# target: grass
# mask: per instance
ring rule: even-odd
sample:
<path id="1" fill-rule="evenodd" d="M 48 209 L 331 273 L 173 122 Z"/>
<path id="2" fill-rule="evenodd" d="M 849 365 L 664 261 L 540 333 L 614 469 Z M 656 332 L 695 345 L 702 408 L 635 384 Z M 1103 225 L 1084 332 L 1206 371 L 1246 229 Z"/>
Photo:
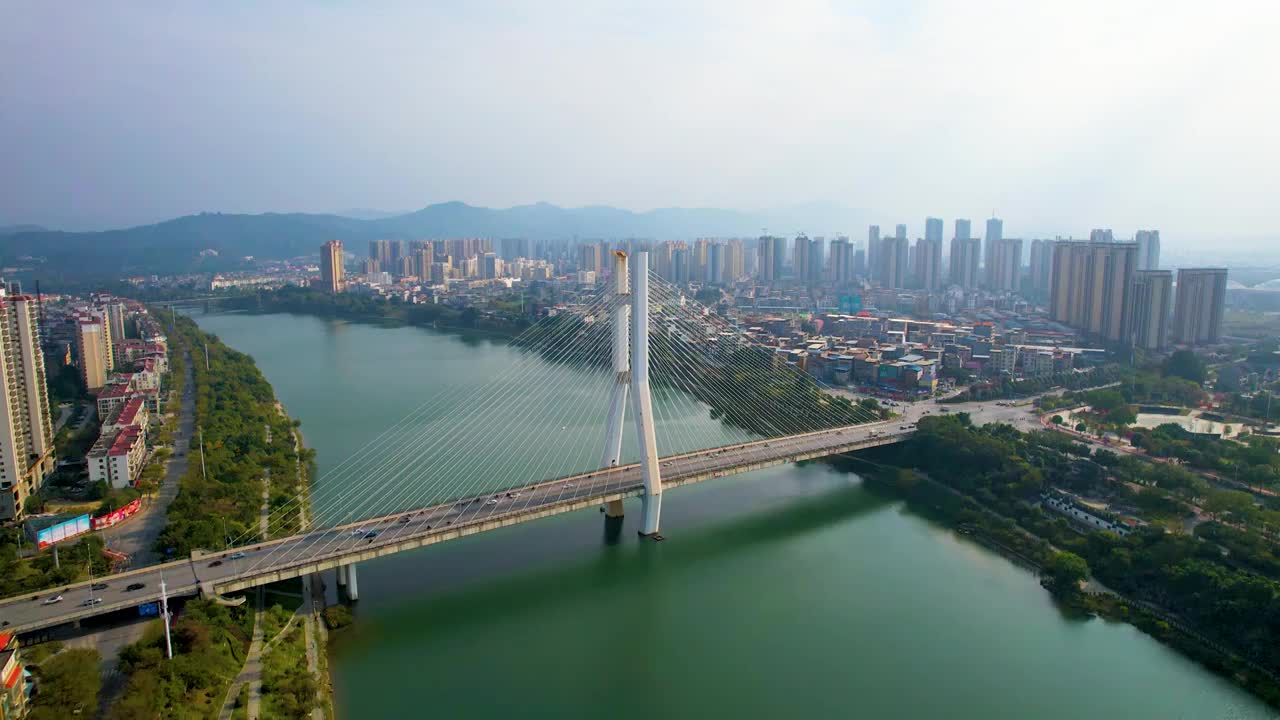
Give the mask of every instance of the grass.
<path id="1" fill-rule="evenodd" d="M 307 667 L 305 633 L 303 623 L 298 623 L 263 656 L 263 690 L 261 712 L 262 717 L 281 718 L 303 717 L 308 714 L 315 703 L 316 684 Z"/>
<path id="2" fill-rule="evenodd" d="M 289 618 L 294 614 L 291 610 L 287 610 L 278 604 L 272 604 L 265 609 L 262 616 L 264 640 L 268 642 L 274 638 L 288 622 Z"/>
<path id="3" fill-rule="evenodd" d="M 22 648 L 22 660 L 27 664 L 40 664 L 61 650 L 64 646 L 61 641 L 50 641 Z"/>

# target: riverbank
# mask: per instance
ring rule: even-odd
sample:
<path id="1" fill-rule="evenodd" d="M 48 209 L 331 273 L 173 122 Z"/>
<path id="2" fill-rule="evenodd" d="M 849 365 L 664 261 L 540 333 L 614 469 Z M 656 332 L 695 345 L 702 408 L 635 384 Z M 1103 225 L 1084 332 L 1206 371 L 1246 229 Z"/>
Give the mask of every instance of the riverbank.
<path id="1" fill-rule="evenodd" d="M 1082 596 L 1074 586 L 1050 586 L 1064 607 L 1076 612 L 1096 613 L 1110 619 L 1126 621 L 1275 707 L 1280 707 L 1280 686 L 1276 670 L 1280 663 L 1276 619 L 1280 585 L 1274 578 L 1248 571 L 1196 538 L 1166 534 L 1161 528 L 1129 533 L 1125 538 L 1109 533 L 1075 531 L 1063 518 L 1051 517 L 1025 500 L 1033 489 L 1067 482 L 1077 463 L 1053 446 L 1054 435 L 1024 435 L 1009 428 L 972 428 L 959 418 L 933 418 L 921 421 L 915 438 L 897 447 L 871 453 L 882 460 L 873 480 L 1009 557 L 1045 568 L 1068 555 L 1112 590 L 1113 598 Z M 891 466 L 914 467 L 921 473 Z"/>
<path id="2" fill-rule="evenodd" d="M 393 323 L 449 331 L 482 333 L 512 339 L 529 326 L 529 319 L 480 310 L 473 307 L 458 308 L 445 304 L 434 303 L 410 304 L 374 296 L 363 296 L 347 293 L 336 295 L 293 286 L 274 290 L 264 290 L 233 297 L 221 302 L 221 308 L 264 313 L 280 312 L 310 315 L 358 322 Z"/>
<path id="3" fill-rule="evenodd" d="M 182 556 L 199 549 L 220 548 L 257 542 L 260 538 L 298 532 L 305 520 L 305 504 L 289 503 L 309 483 L 313 454 L 302 446 L 296 423 L 282 409 L 271 386 L 251 358 L 199 329 L 189 317 L 174 317 L 170 336 L 176 350 L 204 359 L 206 348 L 208 361 L 191 363 L 197 441 L 203 439 L 203 463 L 193 463 L 180 478 L 168 521 L 155 546 L 166 556 Z M 172 625 L 173 660 L 165 659 L 165 640 L 158 623 L 143 639 L 121 651 L 120 672 L 127 678 L 121 699 L 108 710 L 109 718 L 166 716 L 181 706 L 203 716 L 217 716 L 232 682 L 249 662 L 261 660 L 266 624 L 276 604 L 249 603 L 231 608 L 203 598 L 179 604 Z M 287 683 L 268 685 L 261 681 L 261 699 L 274 707 L 309 708 L 323 704 L 313 691 Z M 300 588 L 268 586 L 263 592 L 269 598 L 301 596 Z M 326 678 L 316 678 L 310 688 L 328 683 Z M 286 600 L 295 610 L 305 604 Z"/>

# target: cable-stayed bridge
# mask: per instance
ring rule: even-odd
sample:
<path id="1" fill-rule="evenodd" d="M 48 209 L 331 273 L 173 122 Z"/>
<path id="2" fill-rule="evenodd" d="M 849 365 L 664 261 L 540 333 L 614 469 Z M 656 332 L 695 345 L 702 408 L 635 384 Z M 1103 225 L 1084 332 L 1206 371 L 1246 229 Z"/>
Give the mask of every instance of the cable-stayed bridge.
<path id="1" fill-rule="evenodd" d="M 531 327 L 514 341 L 520 356 L 479 391 L 467 385 L 431 398 L 317 480 L 313 487 L 269 509 L 267 540 L 257 526 L 245 530 L 230 549 L 97 579 L 108 587 L 91 592 L 87 583 L 65 589 L 61 603 L 43 603 L 54 591 L 0 602 L 0 617 L 16 632 L 35 630 L 156 601 L 163 590 L 169 595 L 219 594 L 335 568 L 352 599 L 359 596 L 356 562 L 574 510 L 601 506 L 608 522 L 618 522 L 628 498 L 639 498 L 641 535 L 660 540 L 662 492 L 684 485 L 788 462 L 817 458 L 900 441 L 912 432 L 910 424 L 882 420 L 878 411 L 834 394 L 771 349 L 753 346 L 745 332 L 648 272 L 647 253 L 614 254 L 607 280 L 591 295 Z M 298 526 L 303 513 L 312 519 L 305 528 Z"/>

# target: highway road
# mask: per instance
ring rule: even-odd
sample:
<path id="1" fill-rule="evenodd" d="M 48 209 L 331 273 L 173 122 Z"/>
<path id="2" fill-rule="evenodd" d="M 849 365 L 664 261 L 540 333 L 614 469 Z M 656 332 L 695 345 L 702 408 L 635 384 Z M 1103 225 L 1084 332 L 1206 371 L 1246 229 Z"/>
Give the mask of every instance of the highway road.
<path id="1" fill-rule="evenodd" d="M 409 512 L 398 513 L 199 557 L 138 569 L 100 579 L 95 590 L 86 582 L 43 593 L 0 601 L 0 621 L 6 630 L 30 631 L 159 600 L 162 576 L 170 596 L 190 596 L 205 590 L 228 592 L 288 577 L 295 577 L 360 559 L 392 553 L 618 499 L 640 495 L 643 489 L 639 466 L 632 464 L 467 498 Z M 664 489 L 753 469 L 899 441 L 911 433 L 910 419 L 898 418 L 889 421 L 711 449 L 660 459 Z M 58 595 L 63 599 L 50 605 L 44 601 Z"/>
<path id="2" fill-rule="evenodd" d="M 5 630 L 28 631 L 159 600 L 162 575 L 170 596 L 190 596 L 205 591 L 229 592 L 285 578 L 299 576 L 354 561 L 394 553 L 643 493 L 639 465 L 633 464 L 470 497 L 409 512 L 403 512 L 202 556 L 138 569 L 100 579 L 101 588 L 91 591 L 87 581 L 54 591 L 0 601 L 0 622 Z M 1029 405 L 1009 406 L 986 402 L 948 405 L 925 403 L 892 406 L 899 415 L 891 420 L 699 451 L 660 459 L 664 491 L 682 485 L 778 464 L 897 442 L 910 434 L 916 420 L 929 414 L 969 412 L 975 423 L 1006 422 L 1024 429 L 1040 428 Z M 59 595 L 64 599 L 50 605 L 43 601 Z"/>

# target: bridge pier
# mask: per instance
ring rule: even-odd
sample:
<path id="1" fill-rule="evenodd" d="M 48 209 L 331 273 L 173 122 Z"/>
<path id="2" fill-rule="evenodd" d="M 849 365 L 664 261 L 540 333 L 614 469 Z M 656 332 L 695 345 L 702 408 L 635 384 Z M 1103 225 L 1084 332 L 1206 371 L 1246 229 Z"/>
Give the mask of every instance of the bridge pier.
<path id="1" fill-rule="evenodd" d="M 347 572 L 347 594 L 350 600 L 355 601 L 359 600 L 357 564 L 353 562 L 346 566 Z"/>
<path id="2" fill-rule="evenodd" d="M 345 588 L 348 583 L 347 565 L 340 565 L 336 568 L 337 584 L 340 587 Z"/>

